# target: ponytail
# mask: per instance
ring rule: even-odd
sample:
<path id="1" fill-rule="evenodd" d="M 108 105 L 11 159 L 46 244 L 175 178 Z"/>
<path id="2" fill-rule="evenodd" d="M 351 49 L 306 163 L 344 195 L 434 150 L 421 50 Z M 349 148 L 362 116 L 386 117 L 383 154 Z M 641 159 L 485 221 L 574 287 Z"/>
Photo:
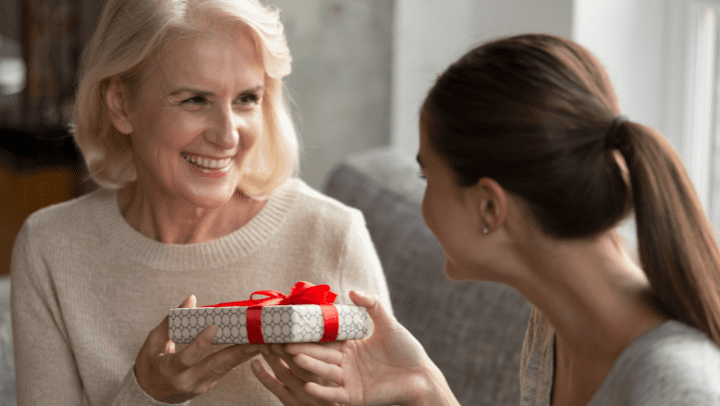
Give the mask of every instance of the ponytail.
<path id="1" fill-rule="evenodd" d="M 676 154 L 666 140 L 650 128 L 634 123 L 625 123 L 618 131 L 627 138 L 625 146 L 619 148 L 627 163 L 632 187 L 637 229 L 639 258 L 661 308 L 672 317 L 704 331 L 720 346 L 720 252 L 714 239 L 710 224 L 702 209 L 691 183 Z"/>
<path id="2" fill-rule="evenodd" d="M 491 41 L 471 50 L 439 76 L 422 105 L 421 122 L 431 146 L 447 162 L 461 187 L 473 185 L 482 177 L 489 177 L 526 202 L 530 212 L 543 232 L 556 239 L 591 238 L 614 227 L 634 209 L 637 227 L 639 259 L 650 283 L 659 308 L 671 317 L 705 332 L 720 346 L 720 253 L 707 219 L 680 161 L 664 138 L 649 128 L 626 120 L 620 113 L 620 107 L 609 78 L 599 61 L 585 48 L 565 38 L 543 34 L 525 34 Z M 621 152 L 629 169 L 629 183 L 618 161 L 616 150 Z"/>

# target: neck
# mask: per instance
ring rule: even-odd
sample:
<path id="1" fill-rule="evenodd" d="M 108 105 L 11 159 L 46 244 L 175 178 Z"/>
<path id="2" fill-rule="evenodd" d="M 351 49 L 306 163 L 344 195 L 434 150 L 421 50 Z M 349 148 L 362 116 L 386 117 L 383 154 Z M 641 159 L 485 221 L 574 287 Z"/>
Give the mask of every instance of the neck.
<path id="1" fill-rule="evenodd" d="M 160 196 L 156 193 L 146 191 L 135 182 L 118 191 L 118 203 L 122 214 L 126 221 L 136 230 L 148 238 L 168 244 L 186 244 L 207 242 L 227 235 L 239 229 L 254 217 L 263 207 L 265 203 L 248 197 L 239 192 L 235 194 L 227 201 L 212 207 L 201 207 L 181 198 L 173 196 Z"/>
<path id="2" fill-rule="evenodd" d="M 525 251 L 519 254 L 518 279 L 511 284 L 518 290 L 544 314 L 556 332 L 556 377 L 563 385 L 555 385 L 572 393 L 571 397 L 589 400 L 601 383 L 622 351 L 641 334 L 667 320 L 653 305 L 651 287 L 644 273 L 618 244 L 615 232 L 608 232 L 593 239 L 568 241 L 544 240 Z"/>

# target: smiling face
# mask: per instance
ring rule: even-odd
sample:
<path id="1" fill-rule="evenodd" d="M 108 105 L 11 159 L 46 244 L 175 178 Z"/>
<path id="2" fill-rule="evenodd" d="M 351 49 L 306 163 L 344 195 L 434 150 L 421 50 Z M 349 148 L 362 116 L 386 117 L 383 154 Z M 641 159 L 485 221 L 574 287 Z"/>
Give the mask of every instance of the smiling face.
<path id="1" fill-rule="evenodd" d="M 128 103 L 126 110 L 126 127 L 117 129 L 130 134 L 138 173 L 137 191 L 174 202 L 179 198 L 199 207 L 213 207 L 228 201 L 237 190 L 249 152 L 263 133 L 263 104 L 265 71 L 253 41 L 248 33 L 222 39 L 203 37 L 181 40 L 162 55 L 158 64 L 143 82 L 137 99 Z"/>

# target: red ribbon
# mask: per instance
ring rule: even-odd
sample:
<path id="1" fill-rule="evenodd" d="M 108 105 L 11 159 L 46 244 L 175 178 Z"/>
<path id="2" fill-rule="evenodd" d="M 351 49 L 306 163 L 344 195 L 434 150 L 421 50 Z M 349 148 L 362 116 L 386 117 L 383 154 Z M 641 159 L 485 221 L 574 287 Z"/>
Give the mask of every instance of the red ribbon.
<path id="1" fill-rule="evenodd" d="M 285 295 L 280 292 L 269 290 L 257 291 L 252 293 L 249 300 L 222 303 L 205 307 L 218 307 L 247 306 L 247 330 L 250 343 L 255 344 L 264 343 L 261 324 L 262 307 L 276 305 L 299 305 L 314 304 L 319 305 L 323 314 L 324 326 L 324 335 L 320 342 L 336 341 L 338 330 L 338 312 L 333 303 L 337 295 L 330 291 L 329 285 L 315 285 L 302 281 L 297 283 L 292 287 L 290 295 Z M 256 295 L 263 295 L 267 298 L 259 299 L 252 299 Z"/>

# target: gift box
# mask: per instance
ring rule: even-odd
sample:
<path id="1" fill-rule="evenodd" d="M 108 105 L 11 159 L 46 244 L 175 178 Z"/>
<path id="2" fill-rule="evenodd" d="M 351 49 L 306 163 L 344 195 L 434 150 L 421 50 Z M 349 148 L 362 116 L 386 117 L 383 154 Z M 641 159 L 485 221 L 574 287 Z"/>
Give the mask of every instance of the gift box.
<path id="1" fill-rule="evenodd" d="M 289 297 L 275 291 L 259 291 L 252 294 L 250 300 L 238 302 L 232 302 L 197 308 L 178 308 L 169 310 L 169 338 L 176 343 L 191 343 L 203 329 L 214 324 L 218 329 L 213 344 L 222 344 L 322 342 L 361 339 L 367 335 L 368 316 L 365 308 L 361 306 L 332 304 L 336 296 L 327 285 L 313 285 L 306 282 L 298 282 L 293 288 Z M 265 295 L 265 299 L 252 299 L 257 295 Z"/>

